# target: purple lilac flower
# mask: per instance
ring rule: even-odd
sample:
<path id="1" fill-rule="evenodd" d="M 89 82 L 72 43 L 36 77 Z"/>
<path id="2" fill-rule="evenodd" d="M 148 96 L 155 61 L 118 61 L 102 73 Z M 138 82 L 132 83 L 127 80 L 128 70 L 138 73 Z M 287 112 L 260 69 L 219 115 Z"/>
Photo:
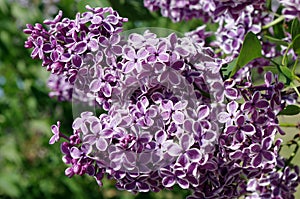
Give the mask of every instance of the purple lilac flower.
<path id="1" fill-rule="evenodd" d="M 239 12 L 237 18 L 232 18 L 227 15 L 219 19 L 219 27 L 216 33 L 215 32 L 216 37 L 216 41 L 211 45 L 216 46 L 220 46 L 220 47 L 224 54 L 230 55 L 236 57 L 241 49 L 243 40 L 244 40 L 246 34 L 251 31 L 256 34 L 260 33 L 262 26 L 266 24 L 271 21 L 272 16 L 264 13 L 267 10 L 263 9 L 257 10 L 253 5 L 249 5 L 241 12 Z"/>
<path id="2" fill-rule="evenodd" d="M 300 2 L 299 0 L 280 0 L 279 2 L 281 3 L 284 8 L 283 7 L 282 12 L 286 19 L 290 20 L 296 18 L 296 17 L 300 18 L 300 10 L 299 6 Z"/>
<path id="3" fill-rule="evenodd" d="M 267 175 L 263 174 L 259 176 L 248 181 L 247 186 L 247 191 L 249 192 L 249 196 L 245 197 L 248 199 L 257 198 L 277 198 L 281 199 L 286 198 L 294 198 L 296 197 L 292 194 L 296 192 L 296 188 L 300 181 L 299 174 L 299 166 L 289 167 L 283 163 L 285 162 L 282 158 L 277 159 L 278 163 L 278 170 L 273 170 Z"/>
<path id="4" fill-rule="evenodd" d="M 43 60 L 43 66 L 47 68 L 47 70 L 58 76 L 57 79 L 60 79 L 62 73 L 70 85 L 74 85 L 74 81 L 79 68 L 82 66 L 85 55 L 96 50 L 102 51 L 105 54 L 109 54 L 109 59 L 106 59 L 106 64 L 109 64 L 121 53 L 120 48 L 117 44 L 119 40 L 119 36 L 117 35 L 122 29 L 122 23 L 128 20 L 119 16 L 118 13 L 110 8 L 97 8 L 95 9 L 87 6 L 88 11 L 81 14 L 79 12 L 74 20 L 62 17 L 62 11 L 52 20 L 45 20 L 44 24 L 48 26 L 50 30 L 46 30 L 41 24 L 36 24 L 35 26 L 28 24 L 24 32 L 30 35 L 25 43 L 25 48 L 34 48 L 31 55 L 34 59 L 38 58 Z M 55 89 L 59 92 L 64 92 L 59 90 Z M 109 43 L 110 47 L 107 46 Z"/>
<path id="5" fill-rule="evenodd" d="M 148 0 L 144 0 L 144 6 L 151 10 L 151 11 L 155 11 L 160 9 L 162 15 L 171 19 L 176 22 L 183 20 L 190 20 L 193 18 L 200 18 L 206 22 L 210 20 L 218 21 L 219 17 L 226 14 L 227 15 L 234 19 L 237 18 L 240 13 L 249 5 L 254 5 L 257 9 L 261 8 L 265 1 L 263 0 L 257 0 L 253 1 L 245 0 L 239 1 L 235 0 L 231 1 L 220 1 L 216 0 L 212 1 L 204 0 L 197 1 L 193 0 L 184 1 L 182 0 L 178 1 L 174 0 L 168 1 Z"/>
<path id="6" fill-rule="evenodd" d="M 57 97 L 58 101 L 70 101 L 72 98 L 73 86 L 67 81 L 63 75 L 55 75 L 51 74 L 48 80 L 47 85 L 50 89 L 51 90 L 49 94 L 50 97 Z"/>
<path id="7" fill-rule="evenodd" d="M 268 11 L 265 5 L 267 1 L 263 0 L 251 1 L 246 0 L 240 1 L 208 1 L 204 0 L 200 1 L 169 1 L 165 2 L 157 1 L 151 1 L 145 0 L 143 4 L 151 10 L 155 10 L 160 9 L 163 16 L 170 17 L 173 21 L 188 20 L 192 18 L 199 18 L 205 21 L 203 22 L 211 21 L 218 24 L 218 29 L 214 34 L 217 40 L 206 44 L 205 39 L 212 34 L 205 31 L 205 26 L 201 26 L 190 32 L 185 34 L 193 38 L 202 45 L 207 47 L 211 47 L 215 49 L 219 56 L 227 56 L 227 58 L 231 57 L 232 60 L 237 57 L 242 46 L 246 34 L 251 31 L 259 35 L 263 26 L 269 23 L 273 20 L 273 14 Z M 269 58 L 273 58 L 281 54 L 276 48 L 276 45 L 267 42 L 263 42 L 263 55 Z M 260 72 L 263 66 L 271 65 L 269 60 L 261 58 L 248 64 L 250 68 L 257 67 Z M 209 18 L 206 16 L 215 16 Z M 269 30 L 272 34 L 272 29 Z M 266 64 L 262 64 L 263 61 Z"/>
<path id="8" fill-rule="evenodd" d="M 194 40 L 202 46 L 207 46 L 205 47 L 209 46 L 205 40 L 212 35 L 214 34 L 212 32 L 208 32 L 204 29 L 206 29 L 206 25 L 203 25 L 194 30 L 189 32 L 185 33 L 185 36 L 192 38 Z"/>
<path id="9" fill-rule="evenodd" d="M 82 94 L 104 109 L 105 113 L 98 115 L 92 112 L 84 111 L 73 122 L 73 134 L 68 136 L 60 132 L 58 123 L 52 126 L 53 135 L 50 140 L 51 145 L 61 137 L 67 140 L 60 145 L 63 155 L 63 162 L 69 166 L 64 172 L 68 177 L 87 174 L 94 177 L 98 184 L 102 187 L 102 179 L 106 174 L 109 179 L 115 180 L 117 188 L 135 193 L 139 192 L 158 191 L 178 185 L 182 188 L 192 190 L 193 194 L 187 198 L 235 198 L 245 195 L 269 198 L 273 196 L 279 198 L 290 198 L 299 182 L 298 168 L 292 168 L 282 162 L 278 153 L 280 146 L 280 140 L 275 141 L 276 133 L 282 133 L 276 115 L 285 105 L 281 95 L 283 84 L 278 81 L 278 77 L 270 72 L 265 74 L 265 81 L 260 85 L 253 85 L 251 78 L 251 71 L 247 68 L 239 71 L 234 77 L 223 82 L 220 76 L 221 61 L 210 57 L 209 51 L 186 37 L 179 38 L 174 34 L 162 38 L 149 31 L 139 34 L 135 33 L 128 35 L 129 40 L 120 39 L 121 23 L 125 20 L 110 8 L 89 8 L 89 13 L 77 14 L 75 20 L 62 19 L 62 12 L 52 21 L 46 21 L 50 26 L 50 30 L 43 29 L 41 25 L 29 26 L 25 32 L 30 34 L 25 46 L 33 49 L 33 58 L 43 59 L 43 65 L 55 75 L 65 77 L 68 83 L 73 86 L 76 96 Z M 232 12 L 230 1 L 228 7 L 220 11 L 221 15 L 227 12 Z M 226 109 L 223 103 L 224 98 L 228 101 Z M 57 44 L 61 41 L 69 42 L 65 45 Z M 180 6 L 185 6 L 187 2 L 181 2 Z M 56 45 L 62 45 L 64 52 Z M 55 43 L 53 38 L 60 38 Z"/>
<path id="10" fill-rule="evenodd" d="M 199 46 L 194 46 L 190 41 L 189 48 L 183 50 L 184 45 L 188 44 L 186 39 L 177 38 L 173 35 L 168 37 L 173 39 L 176 43 L 166 42 L 166 38 L 158 38 L 158 43 L 138 47 L 131 44 L 132 40 L 123 46 L 124 55 L 116 67 L 112 64 L 103 69 L 95 62 L 83 63 L 79 71 L 89 71 L 85 73 L 78 72 L 77 77 L 85 81 L 89 76 L 94 78 L 88 82 L 89 93 L 94 93 L 98 103 L 104 96 L 109 105 L 105 108 L 108 112 L 97 117 L 90 113 L 83 113 L 73 123 L 74 134 L 69 138 L 69 142 L 63 149 L 65 163 L 71 165 L 66 171 L 66 175 L 71 177 L 75 174 L 81 175 L 87 172 L 95 176 L 96 172 L 91 171 L 109 168 L 116 174 L 126 171 L 124 177 L 116 179 L 118 188 L 134 192 L 139 191 L 149 191 L 149 184 L 143 184 L 138 180 L 151 181 L 147 173 L 158 170 L 159 175 L 157 179 L 161 185 L 169 187 L 175 184 L 166 184 L 168 180 L 160 169 L 172 167 L 178 160 L 182 168 L 177 168 L 170 171 L 174 177 L 177 171 L 185 172 L 185 168 L 191 164 L 204 165 L 208 159 L 207 155 L 214 152 L 212 147 L 217 138 L 217 131 L 213 117 L 209 112 L 213 110 L 209 104 L 200 106 L 200 103 L 212 102 L 207 97 L 199 96 L 199 90 L 206 91 L 216 81 L 221 81 L 211 71 L 220 71 L 216 68 L 221 66 L 210 64 L 215 60 L 204 54 Z M 189 188 L 189 184 L 197 184 L 197 180 L 191 174 L 175 181 L 184 188 Z M 198 75 L 188 81 L 186 76 L 181 76 L 187 71 L 193 72 Z M 169 60 L 171 49 L 177 49 L 177 60 Z M 184 125 L 184 120 L 189 120 L 194 128 Z M 205 84 L 205 78 L 210 76 L 212 82 Z M 131 62 L 131 70 L 123 68 Z M 184 133 L 184 128 L 191 131 L 191 135 Z M 93 162 L 97 162 L 97 167 L 90 168 Z M 96 70 L 100 72 L 96 76 L 91 73 Z M 199 112 L 193 112 L 198 105 L 200 107 Z M 173 142 L 177 139 L 181 140 L 179 145 Z M 75 84 L 75 89 L 84 89 L 85 87 L 79 87 Z M 157 97 L 153 96 L 159 96 L 160 100 L 149 100 Z M 212 96 L 217 96 L 212 89 Z M 194 132 L 195 128 L 203 130 Z M 172 87 L 175 82 L 178 87 Z M 202 53 L 198 60 L 195 58 Z M 136 34 L 129 37 L 133 39 Z M 108 52 L 104 49 L 104 53 Z"/>
<path id="11" fill-rule="evenodd" d="M 54 143 L 59 141 L 60 137 L 60 121 L 58 121 L 56 125 L 52 125 L 51 130 L 52 128 L 52 132 L 54 135 L 50 138 L 49 143 L 50 144 L 54 144 Z"/>

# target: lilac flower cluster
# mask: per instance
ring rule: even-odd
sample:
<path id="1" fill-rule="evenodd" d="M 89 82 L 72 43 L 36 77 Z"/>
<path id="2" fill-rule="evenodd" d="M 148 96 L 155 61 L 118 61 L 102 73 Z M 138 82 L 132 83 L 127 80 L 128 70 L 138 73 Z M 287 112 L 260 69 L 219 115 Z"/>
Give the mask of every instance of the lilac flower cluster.
<path id="1" fill-rule="evenodd" d="M 151 10 L 151 11 L 155 11 L 160 9 L 162 15 L 170 18 L 175 22 L 183 20 L 190 20 L 193 18 L 200 18 L 206 22 L 210 20 L 217 21 L 223 15 L 227 15 L 235 19 L 238 18 L 239 14 L 249 5 L 253 5 L 257 8 L 260 8 L 266 2 L 263 0 L 253 0 L 255 1 L 245 0 L 222 1 L 216 0 L 211 1 L 209 0 L 179 0 L 181 1 L 175 0 L 166 1 L 152 0 L 144 0 L 144 6 Z"/>
<path id="2" fill-rule="evenodd" d="M 77 73 L 83 62 L 83 54 L 100 51 L 107 47 L 107 41 L 116 37 L 117 34 L 122 31 L 122 23 L 128 20 L 119 16 L 118 13 L 110 8 L 99 8 L 95 9 L 88 7 L 88 11 L 82 14 L 78 13 L 75 19 L 62 18 L 62 14 L 61 10 L 54 20 L 47 20 L 43 23 L 49 26 L 49 30 L 47 30 L 40 24 L 35 24 L 35 26 L 28 24 L 24 32 L 30 35 L 25 45 L 26 48 L 34 48 L 30 56 L 34 59 L 39 59 L 43 60 L 43 66 L 53 74 L 59 76 L 54 78 L 59 81 L 50 80 L 51 84 L 50 88 L 54 89 L 53 93 L 56 93 L 57 87 L 65 86 L 62 90 L 69 90 L 69 85 L 74 85 Z M 69 99 L 69 97 L 58 95 L 59 99 Z M 60 82 L 61 77 L 67 78 L 67 83 L 63 83 L 63 78 Z M 116 51 L 119 49 L 111 48 L 113 53 L 121 53 Z M 52 84 L 56 81 L 56 85 Z M 109 63 L 109 58 L 106 59 Z"/>
<path id="3" fill-rule="evenodd" d="M 279 1 L 283 6 L 284 7 L 282 11 L 282 12 L 286 19 L 290 20 L 296 18 L 294 17 L 298 17 L 300 20 L 300 10 L 299 6 L 300 2 L 299 0 L 288 0 L 290 1 L 284 0 L 279 0 Z"/>
<path id="4" fill-rule="evenodd" d="M 280 129 L 276 115 L 284 106 L 280 92 L 284 85 L 278 81 L 276 76 L 269 72 L 265 74 L 265 83 L 261 85 L 252 85 L 249 72 L 245 71 L 243 77 L 234 79 L 229 79 L 224 82 L 226 98 L 230 99 L 225 111 L 219 113 L 218 118 L 220 122 L 224 123 L 224 129 L 219 138 L 215 156 L 206 163 L 210 167 L 198 168 L 199 176 L 200 180 L 203 184 L 192 189 L 195 192 L 188 199 L 205 198 L 235 198 L 244 195 L 248 198 L 292 198 L 296 187 L 300 182 L 298 167 L 293 169 L 285 165 L 278 154 L 278 149 L 280 148 L 281 140 L 274 140 L 277 133 L 283 134 L 284 132 Z M 207 187 L 207 183 L 213 185 Z"/>
<path id="5" fill-rule="evenodd" d="M 220 19 L 219 23 L 219 27 L 216 33 L 215 32 L 216 37 L 216 41 L 210 45 L 219 47 L 225 55 L 229 55 L 235 57 L 238 55 L 241 48 L 246 34 L 251 31 L 256 34 L 261 33 L 262 26 L 272 21 L 272 17 L 263 13 L 266 10 L 260 9 L 261 10 L 255 9 L 254 5 L 248 5 L 243 11 L 239 13 L 239 16 L 235 19 L 226 16 Z"/>
<path id="6" fill-rule="evenodd" d="M 87 173 L 94 176 L 99 182 L 104 173 L 117 181 L 117 188 L 134 192 L 153 191 L 158 191 L 165 187 L 169 188 L 177 184 L 182 188 L 187 189 L 199 183 L 197 178 L 191 174 L 184 174 L 190 165 L 200 167 L 205 164 L 209 158 L 213 157 L 214 146 L 217 142 L 219 127 L 216 113 L 223 108 L 219 105 L 223 100 L 223 94 L 218 86 L 222 86 L 222 80 L 219 75 L 220 65 L 207 55 L 200 46 L 194 44 L 187 38 L 178 38 L 174 33 L 165 38 L 158 38 L 154 33 L 147 31 L 143 35 L 134 33 L 129 35 L 127 42 L 112 43 L 116 45 L 123 43 L 122 48 L 123 55 L 118 58 L 119 62 L 115 65 L 113 63 L 103 68 L 96 62 L 97 54 L 93 56 L 93 60 L 85 61 L 79 72 L 85 69 L 86 73 L 78 73 L 78 78 L 83 80 L 88 86 L 87 96 L 94 96 L 94 100 L 108 112 L 96 117 L 92 112 L 84 112 L 73 121 L 74 134 L 62 146 L 62 150 L 65 155 L 65 163 L 72 165 L 65 171 L 68 176 Z M 74 89 L 83 90 L 86 84 L 75 84 Z M 54 139 L 60 136 L 55 125 Z M 108 47 L 104 52 L 110 54 Z M 90 172 L 92 166 L 94 172 Z M 101 171 L 101 175 L 96 171 Z"/>
<path id="7" fill-rule="evenodd" d="M 63 19 L 61 11 L 54 20 L 45 22 L 49 27 L 48 31 L 39 24 L 29 27 L 24 32 L 30 35 L 24 47 L 33 48 L 32 57 L 42 59 L 45 67 L 53 73 L 48 83 L 53 91 L 51 95 L 59 96 L 61 100 L 71 100 L 70 89 L 74 89 L 72 97 L 102 108 L 105 112 L 99 115 L 88 111 L 82 111 L 72 124 L 73 134 L 69 136 L 60 132 L 60 122 L 52 126 L 53 135 L 48 143 L 53 144 L 62 138 L 66 140 L 61 145 L 64 163 L 69 166 L 64 172 L 68 176 L 87 174 L 95 178 L 100 187 L 105 174 L 109 179 L 115 180 L 117 189 L 133 192 L 155 192 L 178 185 L 183 189 L 190 189 L 194 193 L 187 198 L 235 198 L 244 195 L 250 198 L 291 198 L 295 188 L 300 182 L 298 168 L 291 168 L 283 163 L 278 153 L 282 141 L 274 139 L 277 133 L 283 134 L 278 122 L 277 115 L 285 106 L 281 93 L 284 85 L 278 81 L 278 77 L 270 72 L 266 73 L 264 83 L 260 85 L 253 85 L 249 69 L 241 70 L 231 79 L 223 80 L 220 75 L 222 61 L 211 57 L 211 51 L 187 37 L 180 38 L 174 33 L 162 38 L 147 30 L 141 34 L 132 33 L 127 36 L 121 33 L 122 23 L 127 21 L 110 8 L 88 8 L 89 12 L 77 14 L 75 20 Z M 219 9 L 220 13 L 227 12 L 233 5 L 227 4 L 226 9 Z"/>
<path id="8" fill-rule="evenodd" d="M 277 159 L 278 166 L 279 171 L 274 171 L 276 170 L 271 171 L 266 175 L 262 175 L 260 178 L 248 180 L 247 189 L 250 193 L 246 198 L 248 199 L 269 198 L 294 198 L 296 197 L 292 194 L 296 192 L 296 188 L 299 183 L 299 168 L 300 167 L 296 166 L 292 168 L 285 165 L 284 159 Z"/>
<path id="9" fill-rule="evenodd" d="M 205 40 L 212 34 L 205 31 L 205 26 L 202 26 L 186 34 L 196 39 L 194 40 L 201 43 L 201 44 L 215 48 L 219 52 L 221 49 L 219 56 L 228 56 L 228 62 L 237 57 L 242 46 L 242 43 L 247 33 L 251 31 L 256 34 L 260 34 L 262 30 L 262 27 L 272 22 L 274 15 L 273 11 L 268 10 L 265 0 L 247 1 L 249 0 L 237 1 L 206 1 L 208 0 L 195 1 L 191 0 L 187 1 L 166 1 L 144 0 L 144 6 L 153 11 L 160 10 L 163 16 L 171 18 L 175 22 L 183 20 L 190 20 L 193 18 L 197 18 L 201 19 L 205 22 L 209 21 L 220 24 L 218 30 L 214 33 L 216 40 L 211 43 L 206 43 Z M 299 0 L 292 1 L 280 0 L 277 4 L 279 4 L 283 7 L 282 12 L 286 19 L 290 20 L 296 17 L 300 18 Z M 263 42 L 263 55 L 268 58 L 273 58 L 282 54 L 278 49 L 277 50 L 275 45 L 268 42 Z M 265 65 L 271 65 L 266 59 L 259 59 L 258 62 L 265 62 Z M 262 65 L 254 62 L 249 65 L 251 67 Z M 274 31 L 270 27 L 270 34 Z M 271 2 L 276 5 L 277 2 Z"/>
<path id="10" fill-rule="evenodd" d="M 206 43 L 206 39 L 212 35 L 210 32 L 206 32 L 204 25 L 186 34 L 194 39 L 203 45 L 215 48 L 218 56 L 227 57 L 227 62 L 230 62 L 237 57 L 242 46 L 242 43 L 247 33 L 251 31 L 261 37 L 262 27 L 272 22 L 275 15 L 274 12 L 279 6 L 282 6 L 282 12 L 286 19 L 289 20 L 299 17 L 299 1 L 289 1 L 281 0 L 272 2 L 273 6 L 272 10 L 268 10 L 265 0 L 249 1 L 245 0 L 241 1 L 209 1 L 205 0 L 197 1 L 155 1 L 145 0 L 143 5 L 153 11 L 160 9 L 163 16 L 171 18 L 173 21 L 177 22 L 183 20 L 189 20 L 193 18 L 201 18 L 204 22 L 211 21 L 218 24 L 219 26 L 218 30 L 214 33 L 216 40 L 210 43 Z M 265 58 L 272 59 L 283 54 L 276 46 L 276 45 L 266 41 L 262 41 L 263 50 L 262 53 Z M 263 63 L 267 66 L 271 64 L 267 59 L 261 58 L 252 62 L 248 66 L 251 68 L 258 67 L 258 71 L 261 72 Z M 266 31 L 270 31 L 271 36 L 274 31 L 271 27 Z M 284 51 L 285 47 L 280 46 Z M 291 49 L 289 53 L 294 53 Z M 287 38 L 290 36 L 286 34 Z"/>
<path id="11" fill-rule="evenodd" d="M 54 74 L 51 74 L 48 80 L 47 85 L 50 89 L 51 90 L 49 94 L 49 95 L 51 98 L 55 98 L 55 96 L 58 100 L 59 101 L 71 101 L 72 97 L 73 87 L 62 74 L 58 75 Z"/>

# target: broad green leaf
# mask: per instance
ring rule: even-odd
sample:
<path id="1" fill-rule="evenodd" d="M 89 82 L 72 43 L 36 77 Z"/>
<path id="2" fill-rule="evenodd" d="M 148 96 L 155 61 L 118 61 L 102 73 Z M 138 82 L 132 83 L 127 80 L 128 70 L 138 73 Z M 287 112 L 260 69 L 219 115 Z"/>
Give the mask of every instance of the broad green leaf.
<path id="1" fill-rule="evenodd" d="M 293 48 L 294 52 L 298 55 L 300 55 L 300 34 L 296 36 L 293 40 Z"/>
<path id="2" fill-rule="evenodd" d="M 299 18 L 295 18 L 292 23 L 291 31 L 292 37 L 292 39 L 295 39 L 299 34 L 300 36 L 300 23 L 298 19 Z"/>
<path id="3" fill-rule="evenodd" d="M 300 107 L 296 105 L 288 105 L 288 106 L 283 109 L 283 110 L 278 113 L 278 115 L 296 115 L 300 113 Z"/>
<path id="4" fill-rule="evenodd" d="M 240 53 L 237 59 L 237 62 L 230 75 L 231 78 L 238 70 L 251 61 L 256 58 L 258 58 L 262 56 L 261 52 L 262 48 L 261 44 L 259 40 L 253 32 L 249 32 L 246 36 L 243 43 Z"/>

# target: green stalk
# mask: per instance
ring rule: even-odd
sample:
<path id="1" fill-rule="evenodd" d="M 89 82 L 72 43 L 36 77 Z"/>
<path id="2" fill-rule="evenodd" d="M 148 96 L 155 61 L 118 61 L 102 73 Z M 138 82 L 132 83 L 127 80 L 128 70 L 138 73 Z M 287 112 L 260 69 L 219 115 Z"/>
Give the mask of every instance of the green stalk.
<path id="1" fill-rule="evenodd" d="M 293 127 L 297 128 L 297 125 L 296 124 L 282 123 L 278 125 L 280 125 L 280 127 Z"/>
<path id="2" fill-rule="evenodd" d="M 267 29 L 279 23 L 285 19 L 284 15 L 282 15 L 280 16 L 273 21 L 268 24 L 267 24 L 261 28 L 263 29 Z"/>

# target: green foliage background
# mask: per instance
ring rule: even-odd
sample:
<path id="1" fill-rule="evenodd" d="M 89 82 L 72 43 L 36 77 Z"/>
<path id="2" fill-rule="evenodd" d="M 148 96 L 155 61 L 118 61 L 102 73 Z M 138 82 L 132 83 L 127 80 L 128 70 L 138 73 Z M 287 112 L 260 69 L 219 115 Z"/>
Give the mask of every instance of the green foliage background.
<path id="1" fill-rule="evenodd" d="M 72 198 L 77 199 L 92 198 L 115 198 L 130 199 L 135 198 L 152 199 L 182 199 L 190 192 L 178 189 L 156 193 L 134 195 L 127 192 L 117 191 L 111 181 L 104 179 L 104 187 L 99 188 L 93 178 L 76 176 L 70 179 L 63 174 L 66 167 L 61 160 L 59 145 L 51 146 L 47 143 L 52 135 L 49 127 L 58 120 L 62 121 L 62 128 L 64 132 L 70 132 L 73 117 L 70 103 L 59 103 L 54 99 L 48 97 L 49 89 L 45 86 L 49 74 L 41 67 L 41 61 L 30 59 L 30 51 L 23 47 L 26 36 L 22 31 L 27 23 L 41 23 L 44 19 L 54 17 L 46 13 L 48 8 L 39 0 L 30 0 L 29 8 L 19 3 L 23 0 L 0 0 L 0 198 L 20 198 L 24 199 L 45 198 Z M 143 7 L 143 0 L 113 0 L 109 1 L 101 0 L 76 1 L 72 0 L 62 0 L 55 5 L 64 12 L 64 16 L 73 18 L 76 12 L 84 12 L 86 3 L 92 6 L 113 6 L 121 16 L 129 18 L 129 22 L 125 24 L 125 30 L 141 27 L 162 27 L 171 29 L 181 32 L 191 31 L 202 24 L 197 20 L 173 24 L 169 19 L 161 17 L 156 13 L 151 13 Z"/>

